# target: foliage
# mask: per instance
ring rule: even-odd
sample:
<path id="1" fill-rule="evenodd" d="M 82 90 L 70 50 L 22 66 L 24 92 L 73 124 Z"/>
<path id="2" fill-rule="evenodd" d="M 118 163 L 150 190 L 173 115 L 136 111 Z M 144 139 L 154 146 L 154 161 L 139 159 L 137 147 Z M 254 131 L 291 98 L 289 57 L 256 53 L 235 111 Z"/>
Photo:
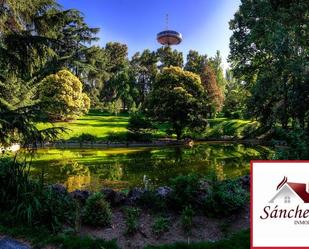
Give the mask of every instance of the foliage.
<path id="1" fill-rule="evenodd" d="M 159 236 L 165 232 L 168 231 L 170 223 L 170 219 L 162 216 L 160 216 L 155 219 L 153 224 L 152 227 L 152 231 L 155 235 Z"/>
<path id="2" fill-rule="evenodd" d="M 231 53 L 230 58 L 235 77 L 243 81 L 246 87 L 250 90 L 251 96 L 248 101 L 247 109 L 250 115 L 256 118 L 266 127 L 273 127 L 280 123 L 283 129 L 287 129 L 289 124 L 296 123 L 303 129 L 308 128 L 308 109 L 309 105 L 308 100 L 308 59 L 308 44 L 309 34 L 307 25 L 308 21 L 309 2 L 307 0 L 293 1 L 258 1 L 244 0 L 230 23 L 230 28 L 233 32 L 230 42 Z"/>
<path id="3" fill-rule="evenodd" d="M 94 238 L 86 236 L 75 235 L 71 235 L 66 233 L 52 234 L 47 230 L 41 227 L 30 227 L 13 224 L 9 222 L 4 224 L 2 217 L 0 220 L 0 232 L 14 237 L 22 238 L 30 242 L 33 248 L 43 248 L 47 246 L 57 246 L 64 249 L 100 249 L 104 248 L 113 249 L 120 249 L 114 240 L 110 241 L 106 241 L 102 239 Z"/>
<path id="4" fill-rule="evenodd" d="M 212 216 L 212 215 L 220 217 L 226 216 L 231 214 L 245 207 L 249 200 L 249 196 L 248 192 L 244 189 L 242 187 L 237 180 L 227 180 L 223 181 L 215 181 L 212 185 L 212 189 L 209 190 L 205 200 L 205 211 L 207 215 Z"/>
<path id="5" fill-rule="evenodd" d="M 110 204 L 104 199 L 104 195 L 101 193 L 95 193 L 90 196 L 86 201 L 86 203 L 83 212 L 82 219 L 85 224 L 87 224 L 95 226 L 106 226 L 110 224 L 112 215 Z"/>
<path id="6" fill-rule="evenodd" d="M 153 89 L 146 102 L 147 113 L 155 120 L 162 122 L 167 122 L 171 123 L 173 130 L 177 134 L 177 139 L 181 138 L 184 128 L 189 127 L 194 128 L 198 127 L 199 128 L 205 127 L 206 123 L 205 117 L 207 112 L 203 88 L 201 84 L 199 76 L 188 71 L 184 71 L 178 67 L 170 67 L 168 68 L 164 68 L 158 76 Z"/>
<path id="7" fill-rule="evenodd" d="M 105 107 L 106 111 L 115 115 L 118 116 L 119 112 L 120 113 L 122 109 L 122 102 L 119 98 L 118 100 L 116 100 L 106 103 Z"/>
<path id="8" fill-rule="evenodd" d="M 192 175 L 180 176 L 175 177 L 170 180 L 170 185 L 173 190 L 172 194 L 170 198 L 170 203 L 174 208 L 179 209 L 192 204 L 195 202 L 197 194 L 200 188 L 199 176 L 193 174 Z"/>
<path id="9" fill-rule="evenodd" d="M 97 139 L 97 137 L 91 134 L 86 133 L 82 133 L 81 135 L 76 138 L 75 139 L 74 137 L 70 139 L 73 140 L 77 139 L 77 141 L 79 141 L 81 143 L 86 142 L 90 142 L 92 143 L 96 141 Z"/>
<path id="10" fill-rule="evenodd" d="M 210 103 L 209 108 L 209 114 L 211 117 L 222 109 L 224 98 L 222 91 L 218 85 L 214 72 L 210 66 L 206 66 L 203 71 L 201 75 L 201 79 L 202 85 L 206 91 L 207 95 L 207 97 Z"/>
<path id="11" fill-rule="evenodd" d="M 210 58 L 209 61 L 209 65 L 212 69 L 214 72 L 216 79 L 217 84 L 223 94 L 224 94 L 226 85 L 226 80 L 224 77 L 223 69 L 221 65 L 222 64 L 222 60 L 219 49 L 218 51 L 217 49 L 215 56 Z"/>
<path id="12" fill-rule="evenodd" d="M 129 121 L 129 123 L 127 129 L 133 132 L 137 133 L 141 133 L 146 132 L 152 129 L 153 127 L 153 126 L 150 120 L 142 114 L 140 113 L 136 113 L 132 115 L 131 114 Z"/>
<path id="13" fill-rule="evenodd" d="M 205 242 L 189 243 L 191 244 L 185 243 L 177 243 L 168 245 L 152 246 L 148 246 L 144 249 L 223 249 L 221 248 L 228 249 L 246 249 L 250 247 L 250 232 L 249 230 L 245 230 L 237 233 L 236 233 L 230 237 L 219 241 L 213 242 Z"/>
<path id="14" fill-rule="evenodd" d="M 227 71 L 226 69 L 226 86 L 225 99 L 223 108 L 222 112 L 223 112 L 225 117 L 229 118 L 233 118 L 237 119 L 242 118 L 246 115 L 246 101 L 250 94 L 243 83 L 239 80 L 234 77 L 232 71 L 228 69 Z"/>
<path id="15" fill-rule="evenodd" d="M 181 214 L 181 219 L 182 227 L 186 234 L 189 235 L 190 235 L 193 227 L 193 221 L 194 211 L 190 205 L 185 207 L 184 208 Z"/>
<path id="16" fill-rule="evenodd" d="M 83 114 L 87 113 L 90 107 L 90 101 L 87 95 L 82 92 L 82 84 L 79 79 L 67 70 L 62 70 L 54 74 L 47 77 L 42 81 L 40 90 L 41 98 L 42 103 L 41 104 L 43 114 L 47 116 L 48 120 L 55 121 L 64 121 L 74 119 Z"/>
<path id="17" fill-rule="evenodd" d="M 167 206 L 166 200 L 159 197 L 155 191 L 151 190 L 148 190 L 144 192 L 140 199 L 139 198 L 138 204 L 144 208 L 150 209 L 156 212 L 166 210 Z"/>
<path id="18" fill-rule="evenodd" d="M 128 207 L 124 209 L 125 214 L 126 234 L 131 235 L 135 234 L 138 231 L 139 227 L 139 223 L 138 219 L 140 215 L 140 209 L 138 208 L 132 207 Z"/>
<path id="19" fill-rule="evenodd" d="M 146 49 L 141 54 L 139 53 L 134 54 L 130 62 L 130 67 L 131 73 L 132 73 L 135 80 L 135 85 L 137 86 L 138 92 L 139 93 L 136 97 L 136 103 L 143 104 L 146 98 L 146 97 L 152 89 L 155 78 L 158 72 L 157 64 L 158 60 L 158 56 L 157 56 L 156 52 L 151 52 L 150 50 Z"/>
<path id="20" fill-rule="evenodd" d="M 15 220 L 30 225 L 40 225 L 45 226 L 54 231 L 60 229 L 65 222 L 69 224 L 73 222 L 74 218 L 75 204 L 74 202 L 67 193 L 57 192 L 51 187 L 44 186 L 42 181 L 38 182 L 31 180 L 29 176 L 29 166 L 26 164 L 18 162 L 10 158 L 0 158 L 0 183 L 3 186 L 0 193 L 0 202 L 2 211 L 11 212 Z"/>
<path id="21" fill-rule="evenodd" d="M 277 134 L 279 133 L 278 130 L 281 131 L 281 135 L 279 138 L 282 142 L 282 140 L 286 142 L 288 146 L 281 148 L 277 148 L 274 157 L 274 159 L 286 160 L 291 159 L 297 160 L 302 160 L 309 159 L 309 140 L 304 131 L 301 129 L 292 130 L 286 133 L 287 132 L 280 130 L 282 129 L 277 129 Z"/>
<path id="22" fill-rule="evenodd" d="M 187 56 L 186 64 L 184 68 L 185 70 L 198 74 L 200 76 L 208 62 L 207 55 L 200 55 L 197 51 L 193 50 L 190 50 Z"/>
<path id="23" fill-rule="evenodd" d="M 160 68 L 168 67 L 172 66 L 177 67 L 183 67 L 183 55 L 182 53 L 177 51 L 178 50 L 172 50 L 171 47 L 167 46 L 166 46 L 158 49 L 156 53 L 159 60 L 159 62 L 161 62 Z"/>

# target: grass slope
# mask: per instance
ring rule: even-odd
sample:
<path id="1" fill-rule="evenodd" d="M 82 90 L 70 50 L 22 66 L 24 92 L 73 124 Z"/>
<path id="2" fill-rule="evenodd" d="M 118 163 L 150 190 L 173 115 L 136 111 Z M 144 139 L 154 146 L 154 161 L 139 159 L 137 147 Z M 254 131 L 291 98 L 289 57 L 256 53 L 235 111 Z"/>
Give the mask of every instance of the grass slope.
<path id="1" fill-rule="evenodd" d="M 208 120 L 209 124 L 209 126 L 207 130 L 203 135 L 204 137 L 217 139 L 222 137 L 225 136 L 229 136 L 235 138 L 240 138 L 249 137 L 259 128 L 259 124 L 257 121 L 243 120 L 239 119 L 217 118 L 215 119 L 210 119 Z"/>
<path id="2" fill-rule="evenodd" d="M 130 118 L 129 114 L 120 114 L 117 116 L 106 113 L 96 112 L 93 111 L 88 114 L 75 120 L 69 122 L 45 123 L 41 123 L 37 124 L 39 129 L 43 129 L 53 127 L 62 127 L 67 128 L 66 132 L 60 135 L 59 139 L 64 140 L 75 140 L 83 134 L 88 134 L 96 137 L 96 140 L 103 141 L 109 140 L 110 141 L 119 140 L 121 141 L 126 140 L 127 126 Z M 191 130 L 185 134 L 193 138 L 221 139 L 227 136 L 230 138 L 236 138 L 240 139 L 246 137 L 250 137 L 259 127 L 259 123 L 256 121 L 222 118 L 218 118 L 214 119 L 208 119 L 209 126 L 204 133 L 200 133 L 192 134 Z M 168 124 L 157 125 L 157 130 L 152 133 L 154 138 L 167 137 L 166 131 L 170 128 Z M 175 135 L 171 136 L 175 138 Z"/>
<path id="3" fill-rule="evenodd" d="M 105 140 L 111 133 L 118 134 L 124 134 L 128 131 L 126 127 L 127 127 L 129 119 L 129 114 L 120 114 L 117 116 L 105 113 L 93 112 L 88 112 L 90 113 L 78 119 L 68 122 L 59 122 L 51 124 L 52 123 L 40 123 L 37 125 L 39 129 L 43 129 L 53 127 L 64 127 L 68 129 L 66 133 L 61 134 L 60 139 L 67 140 L 77 137 L 83 134 L 88 134 L 92 135 L 96 137 L 100 140 Z"/>

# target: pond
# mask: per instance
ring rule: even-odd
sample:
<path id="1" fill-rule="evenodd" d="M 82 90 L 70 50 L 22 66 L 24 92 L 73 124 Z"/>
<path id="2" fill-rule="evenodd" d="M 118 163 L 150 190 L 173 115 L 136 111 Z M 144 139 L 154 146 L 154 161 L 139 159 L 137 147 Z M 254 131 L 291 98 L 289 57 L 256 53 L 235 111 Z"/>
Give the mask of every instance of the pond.
<path id="1" fill-rule="evenodd" d="M 180 175 L 185 175 L 193 173 L 200 174 L 220 179 L 235 178 L 249 173 L 250 164 L 250 160 L 255 159 L 267 159 L 271 157 L 272 151 L 266 147 L 258 146 L 248 146 L 240 144 L 223 144 L 201 143 L 190 147 L 181 146 L 152 148 L 148 147 L 123 148 L 79 149 L 57 149 L 53 148 L 39 149 L 32 160 L 31 174 L 36 178 L 44 177 L 44 181 L 48 183 L 57 183 L 64 184 L 70 192 L 76 189 L 83 189 L 98 190 L 103 187 L 109 187 L 118 190 L 122 190 L 137 186 L 144 186 L 145 182 L 143 179 L 148 179 L 149 184 L 156 186 L 168 184 L 169 180 L 174 177 Z"/>

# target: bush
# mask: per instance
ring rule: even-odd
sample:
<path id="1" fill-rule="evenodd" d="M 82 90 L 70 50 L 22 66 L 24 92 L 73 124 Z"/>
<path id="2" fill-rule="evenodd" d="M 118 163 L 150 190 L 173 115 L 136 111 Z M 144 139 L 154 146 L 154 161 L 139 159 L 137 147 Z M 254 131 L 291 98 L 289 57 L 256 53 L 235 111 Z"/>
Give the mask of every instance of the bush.
<path id="1" fill-rule="evenodd" d="M 29 178 L 29 165 L 15 161 L 9 158 L 0 158 L 0 182 L 1 186 L 0 197 L 0 208 L 1 212 L 11 212 L 16 222 L 25 223 L 29 225 L 42 225 L 54 231 L 56 231 L 60 229 L 64 223 L 72 224 L 74 217 L 74 213 L 76 208 L 74 200 L 69 196 L 67 192 L 57 192 L 51 187 L 44 186 L 42 181 L 34 181 Z"/>
<path id="2" fill-rule="evenodd" d="M 80 136 L 75 138 L 71 138 L 71 140 L 75 140 L 75 139 L 80 143 L 86 142 L 90 142 L 92 143 L 96 141 L 97 139 L 97 137 L 91 134 L 84 133 L 83 132 Z"/>
<path id="3" fill-rule="evenodd" d="M 181 221 L 182 227 L 186 234 L 189 235 L 191 234 L 191 232 L 193 225 L 193 221 L 194 211 L 191 206 L 186 206 L 183 210 L 181 214 Z"/>
<path id="4" fill-rule="evenodd" d="M 50 121 L 64 121 L 74 119 L 88 112 L 90 105 L 90 99 L 86 94 L 82 92 L 82 84 L 80 80 L 68 70 L 62 70 L 54 74 L 50 75 L 45 78 L 41 83 L 41 89 L 40 93 L 42 114 Z"/>
<path id="5" fill-rule="evenodd" d="M 169 203 L 173 208 L 180 209 L 184 207 L 195 203 L 197 194 L 200 188 L 200 183 L 199 179 L 197 175 L 189 175 L 185 176 L 179 176 L 170 180 L 170 185 L 173 190 Z"/>
<path id="6" fill-rule="evenodd" d="M 168 229 L 170 224 L 170 219 L 160 216 L 155 219 L 153 224 L 152 227 L 152 232 L 156 235 L 158 236 L 169 230 Z"/>
<path id="7" fill-rule="evenodd" d="M 155 191 L 148 190 L 147 192 L 146 190 L 138 201 L 138 204 L 145 208 L 151 209 L 155 211 L 162 211 L 166 209 L 166 201 L 158 196 Z"/>
<path id="8" fill-rule="evenodd" d="M 141 114 L 139 113 L 135 113 L 133 114 L 132 114 L 129 120 L 128 129 L 129 130 L 133 132 L 145 132 L 150 130 L 153 129 L 153 126 L 150 120 Z"/>
<path id="9" fill-rule="evenodd" d="M 95 193 L 88 198 L 85 205 L 82 218 L 84 223 L 87 224 L 95 226 L 106 226 L 110 224 L 112 215 L 110 204 L 104 199 L 104 195 L 101 193 Z"/>
<path id="10" fill-rule="evenodd" d="M 139 226 L 139 222 L 138 219 L 140 215 L 140 209 L 132 207 L 129 207 L 125 209 L 125 214 L 126 222 L 125 220 L 126 228 L 126 234 L 131 235 L 135 234 L 138 230 Z"/>
<path id="11" fill-rule="evenodd" d="M 249 193 L 243 189 L 238 180 L 227 180 L 219 182 L 219 181 L 213 183 L 212 189 L 208 194 L 205 200 L 205 210 L 209 216 L 216 216 L 220 217 L 229 215 L 243 208 L 249 200 Z"/>
<path id="12" fill-rule="evenodd" d="M 286 141 L 288 147 L 286 148 L 281 148 L 277 149 L 274 158 L 277 159 L 298 159 L 300 160 L 309 159 L 309 139 L 305 132 L 303 130 L 299 129 L 292 130 L 288 132 L 280 129 L 279 130 L 281 130 L 280 134 L 281 134 L 280 138 Z M 277 133 L 280 133 L 279 132 L 277 128 Z"/>

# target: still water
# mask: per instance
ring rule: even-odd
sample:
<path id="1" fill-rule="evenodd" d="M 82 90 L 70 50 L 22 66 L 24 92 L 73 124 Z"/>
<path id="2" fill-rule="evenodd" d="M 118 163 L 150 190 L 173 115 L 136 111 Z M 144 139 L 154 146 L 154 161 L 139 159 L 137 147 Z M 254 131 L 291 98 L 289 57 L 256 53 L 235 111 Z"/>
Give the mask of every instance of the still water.
<path id="1" fill-rule="evenodd" d="M 255 159 L 267 159 L 271 157 L 272 151 L 266 147 L 258 146 L 248 146 L 240 144 L 222 144 L 200 143 L 191 148 L 183 146 L 171 147 L 144 148 L 140 147 L 136 148 L 126 148 L 64 149 L 57 149 L 51 148 L 38 150 L 32 161 L 31 173 L 35 178 L 44 177 L 44 181 L 48 183 L 57 183 L 64 184 L 70 192 L 76 189 L 85 189 L 98 190 L 103 187 L 110 187 L 114 189 L 121 190 L 137 186 L 143 186 L 145 177 L 152 186 L 167 185 L 170 179 L 176 176 L 194 173 L 203 175 L 220 179 L 235 178 L 249 173 L 250 164 L 250 160 Z"/>

